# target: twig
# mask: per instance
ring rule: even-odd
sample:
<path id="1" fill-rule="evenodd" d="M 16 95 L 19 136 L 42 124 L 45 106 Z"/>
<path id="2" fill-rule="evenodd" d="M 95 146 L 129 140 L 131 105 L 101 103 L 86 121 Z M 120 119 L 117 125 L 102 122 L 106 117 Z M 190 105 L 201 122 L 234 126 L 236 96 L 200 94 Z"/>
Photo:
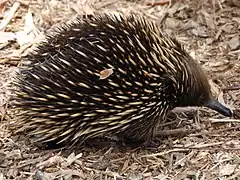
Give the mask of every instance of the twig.
<path id="1" fill-rule="evenodd" d="M 197 131 L 201 131 L 200 130 L 192 129 L 188 129 L 180 128 L 178 129 L 168 130 L 164 130 L 156 133 L 156 136 L 165 136 L 180 135 L 186 135 Z"/>
<path id="2" fill-rule="evenodd" d="M 237 172 L 237 173 L 227 178 L 226 179 L 226 180 L 230 180 L 237 179 L 239 176 L 240 178 L 240 171 Z"/>
<path id="3" fill-rule="evenodd" d="M 211 123 L 225 123 L 226 122 L 227 123 L 232 122 L 236 122 L 240 123 L 240 120 L 238 119 L 219 119 L 209 118 L 209 121 L 211 121 Z"/>
<path id="4" fill-rule="evenodd" d="M 182 152 L 189 151 L 188 149 L 184 149 L 176 148 L 177 149 L 173 149 L 166 151 L 158 153 L 150 154 L 141 156 L 141 158 L 147 157 L 151 157 L 162 156 L 166 154 L 168 154 L 174 152 L 178 152 L 182 151 L 180 152 L 184 151 Z"/>
<path id="5" fill-rule="evenodd" d="M 104 2 L 99 3 L 97 7 L 96 5 L 97 8 L 95 9 L 98 10 L 108 7 L 107 6 L 113 5 L 111 4 L 115 4 L 119 1 L 118 0 L 114 0 L 109 2 L 108 1 L 104 3 Z"/>
<path id="6" fill-rule="evenodd" d="M 200 151 L 205 150 L 210 150 L 214 151 L 215 150 L 219 150 L 219 147 L 211 147 L 213 146 L 202 147 L 198 148 L 200 147 L 184 147 L 179 146 L 175 147 L 176 149 L 177 147 L 180 148 L 185 149 L 189 151 L 192 150 L 196 150 Z M 231 151 L 235 151 L 239 152 L 240 148 L 229 148 L 221 147 L 221 150 Z"/>
<path id="7" fill-rule="evenodd" d="M 0 8 L 2 8 L 2 6 L 9 0 L 0 0 Z"/>
<path id="8" fill-rule="evenodd" d="M 173 109 L 172 112 L 175 113 L 193 113 L 197 112 L 198 108 L 194 107 L 183 107 L 185 108 L 181 107 L 177 107 Z"/>
<path id="9" fill-rule="evenodd" d="M 229 127 L 222 129 L 211 132 L 208 132 L 210 131 L 195 134 L 191 134 L 190 137 L 198 136 L 203 135 L 210 135 L 216 133 L 218 134 L 222 132 L 227 131 L 234 130 L 239 128 L 240 130 L 240 126 L 235 126 L 237 127 Z"/>
<path id="10" fill-rule="evenodd" d="M 19 169 L 29 165 L 38 163 L 44 161 L 48 159 L 52 156 L 51 152 L 50 154 L 45 154 L 47 155 L 34 159 L 30 159 L 24 163 L 17 166 L 16 168 Z"/>
<path id="11" fill-rule="evenodd" d="M 193 148 L 199 149 L 209 147 L 216 146 L 224 144 L 224 142 L 219 142 L 215 143 L 203 144 L 201 144 L 203 145 L 199 144 L 192 147 Z"/>
<path id="12" fill-rule="evenodd" d="M 179 160 L 175 163 L 174 164 L 175 167 L 181 164 L 183 161 L 191 156 L 193 156 L 194 152 L 195 151 L 191 151 L 191 152 Z"/>
<path id="13" fill-rule="evenodd" d="M 240 53 L 240 50 L 234 50 L 236 51 L 231 51 L 227 54 L 235 54 Z"/>
<path id="14" fill-rule="evenodd" d="M 83 167 L 84 170 L 89 171 L 93 171 L 100 174 L 100 173 L 111 177 L 114 178 L 118 178 L 122 179 L 123 177 L 116 172 L 110 171 L 100 171 L 96 169 L 94 169 L 87 167 Z"/>
<path id="15" fill-rule="evenodd" d="M 219 8 L 222 10 L 223 8 L 220 1 L 218 0 L 217 0 Z"/>
<path id="16" fill-rule="evenodd" d="M 213 170 L 220 165 L 221 165 L 221 163 L 225 162 L 232 161 L 232 158 L 227 158 L 229 159 L 220 160 L 220 162 L 219 162 L 209 169 L 211 172 Z"/>
<path id="17" fill-rule="evenodd" d="M 113 163 L 126 160 L 129 158 L 126 157 L 121 157 L 123 158 L 113 159 L 109 162 Z"/>
<path id="18" fill-rule="evenodd" d="M 238 86 L 230 87 L 232 86 L 228 87 L 222 88 L 223 91 L 232 90 L 239 90 L 240 88 L 240 86 Z"/>
<path id="19" fill-rule="evenodd" d="M 15 2 L 9 12 L 7 18 L 6 16 L 6 20 L 5 18 L 0 25 L 0 30 L 3 30 L 8 24 L 14 16 L 17 10 L 20 6 L 21 5 L 20 2 Z"/>
<path id="20" fill-rule="evenodd" d="M 149 6 L 159 6 L 157 5 L 162 6 L 167 4 L 171 4 L 170 3 L 171 0 L 167 0 L 169 1 L 163 1 L 151 2 L 147 2 L 146 5 Z"/>

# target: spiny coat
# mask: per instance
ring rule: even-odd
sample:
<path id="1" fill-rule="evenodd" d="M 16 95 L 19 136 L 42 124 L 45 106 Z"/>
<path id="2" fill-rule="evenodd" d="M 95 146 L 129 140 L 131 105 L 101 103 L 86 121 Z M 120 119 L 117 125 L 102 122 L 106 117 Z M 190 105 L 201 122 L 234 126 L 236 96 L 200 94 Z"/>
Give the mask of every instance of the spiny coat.
<path id="1" fill-rule="evenodd" d="M 70 23 L 65 23 L 47 37 L 45 41 L 40 44 L 35 52 L 27 56 L 26 60 L 32 62 L 27 67 L 23 67 L 17 75 L 14 82 L 16 89 L 14 99 L 15 110 L 20 111 L 16 116 L 17 125 L 27 130 L 29 136 L 37 136 L 37 141 L 45 142 L 54 141 L 58 143 L 69 144 L 80 143 L 89 138 L 108 135 L 120 135 L 133 140 L 145 142 L 150 140 L 154 134 L 154 130 L 170 110 L 177 106 L 201 106 L 212 99 L 210 88 L 207 78 L 198 63 L 192 59 L 179 43 L 173 38 L 165 34 L 152 22 L 148 21 L 144 18 L 132 15 L 127 17 L 121 16 L 103 15 L 84 19 L 78 18 Z"/>

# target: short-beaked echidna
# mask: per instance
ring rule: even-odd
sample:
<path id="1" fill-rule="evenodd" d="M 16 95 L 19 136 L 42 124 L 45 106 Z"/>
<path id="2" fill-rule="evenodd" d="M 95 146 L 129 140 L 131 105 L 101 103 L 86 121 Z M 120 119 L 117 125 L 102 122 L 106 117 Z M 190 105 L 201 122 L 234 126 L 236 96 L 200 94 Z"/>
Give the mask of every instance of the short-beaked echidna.
<path id="1" fill-rule="evenodd" d="M 90 18 L 78 18 L 70 23 L 64 24 L 47 37 L 45 41 L 40 44 L 35 52 L 26 57 L 31 63 L 26 67 L 21 68 L 14 81 L 15 85 L 14 107 L 19 112 L 16 116 L 16 123 L 26 129 L 29 135 L 33 135 L 38 137 L 37 141 L 46 142 L 53 142 L 68 144 L 80 143 L 87 139 L 100 136 L 119 135 L 132 140 L 146 142 L 151 140 L 155 128 L 165 117 L 169 111 L 178 106 L 206 106 L 213 109 L 226 116 L 231 116 L 232 111 L 213 99 L 208 81 L 198 62 L 194 61 L 178 42 L 161 31 L 154 22 L 147 21 L 144 17 L 129 16 L 97 15 Z"/>

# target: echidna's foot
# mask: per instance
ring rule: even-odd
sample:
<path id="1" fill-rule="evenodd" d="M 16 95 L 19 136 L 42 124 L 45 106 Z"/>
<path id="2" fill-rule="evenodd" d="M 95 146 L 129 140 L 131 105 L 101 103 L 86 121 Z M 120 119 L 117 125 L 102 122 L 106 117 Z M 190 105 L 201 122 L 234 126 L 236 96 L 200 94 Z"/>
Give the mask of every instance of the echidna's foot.
<path id="1" fill-rule="evenodd" d="M 60 143 L 60 144 L 56 142 L 58 141 L 51 141 L 49 142 L 42 143 L 40 142 L 35 142 L 34 145 L 40 149 L 46 150 L 55 149 L 60 149 L 66 146 L 65 145 L 65 144 Z"/>
<path id="2" fill-rule="evenodd" d="M 100 148 L 111 147 L 115 148 L 118 147 L 122 147 L 123 145 L 122 141 L 123 142 L 121 138 L 117 136 L 112 135 L 110 136 L 105 136 L 88 139 L 89 140 L 85 141 L 85 146 L 90 147 L 95 147 Z"/>
<path id="3" fill-rule="evenodd" d="M 69 143 L 64 142 L 60 142 L 60 139 L 55 139 L 57 140 L 46 141 L 48 142 L 40 141 L 33 141 L 32 143 L 37 147 L 40 149 L 45 150 L 49 150 L 66 149 L 70 149 L 75 148 L 80 149 L 84 147 L 85 143 L 86 142 L 83 142 L 79 143 L 81 142 L 73 143 L 69 142 Z"/>
<path id="4" fill-rule="evenodd" d="M 110 140 L 111 141 L 111 145 L 112 147 L 116 147 L 123 146 L 123 139 L 117 136 L 107 136 L 106 138 Z"/>
<path id="5" fill-rule="evenodd" d="M 142 144 L 142 147 L 146 149 L 157 149 L 159 147 L 159 143 L 153 140 L 149 141 L 147 141 Z"/>
<path id="6" fill-rule="evenodd" d="M 139 140 L 127 138 L 124 138 L 125 147 L 126 146 L 128 146 L 132 148 L 138 148 L 151 149 L 155 149 L 159 147 L 159 144 L 152 139 L 150 140 Z"/>

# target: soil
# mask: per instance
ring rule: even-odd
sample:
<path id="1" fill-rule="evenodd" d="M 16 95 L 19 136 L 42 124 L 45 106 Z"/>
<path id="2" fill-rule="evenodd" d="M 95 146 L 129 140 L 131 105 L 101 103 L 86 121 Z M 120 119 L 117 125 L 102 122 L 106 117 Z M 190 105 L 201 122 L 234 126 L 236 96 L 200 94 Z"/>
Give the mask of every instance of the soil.
<path id="1" fill-rule="evenodd" d="M 142 179 L 177 180 L 240 180 L 240 175 L 240 36 L 240 0 L 171 0 L 146 0 L 142 1 L 106 0 L 24 0 L 20 1 L 8 0 L 0 0 L 0 112 L 1 116 L 0 127 L 0 180 L 5 179 L 121 179 L 138 180 Z M 112 140 L 88 142 L 84 147 L 68 149 L 52 149 L 44 150 L 35 146 L 28 142 L 25 137 L 20 135 L 16 136 L 10 130 L 12 118 L 8 108 L 10 93 L 7 88 L 13 73 L 18 67 L 22 56 L 26 55 L 42 36 L 59 24 L 80 15 L 88 15 L 96 12 L 101 13 L 120 13 L 126 15 L 133 13 L 141 15 L 155 22 L 171 35 L 176 36 L 193 58 L 200 62 L 207 74 L 215 97 L 234 111 L 234 118 L 228 118 L 206 108 L 185 109 L 174 113 L 164 126 L 163 131 L 159 132 L 160 137 L 156 139 L 158 146 L 154 148 L 139 147 L 135 148 L 116 144 Z"/>

